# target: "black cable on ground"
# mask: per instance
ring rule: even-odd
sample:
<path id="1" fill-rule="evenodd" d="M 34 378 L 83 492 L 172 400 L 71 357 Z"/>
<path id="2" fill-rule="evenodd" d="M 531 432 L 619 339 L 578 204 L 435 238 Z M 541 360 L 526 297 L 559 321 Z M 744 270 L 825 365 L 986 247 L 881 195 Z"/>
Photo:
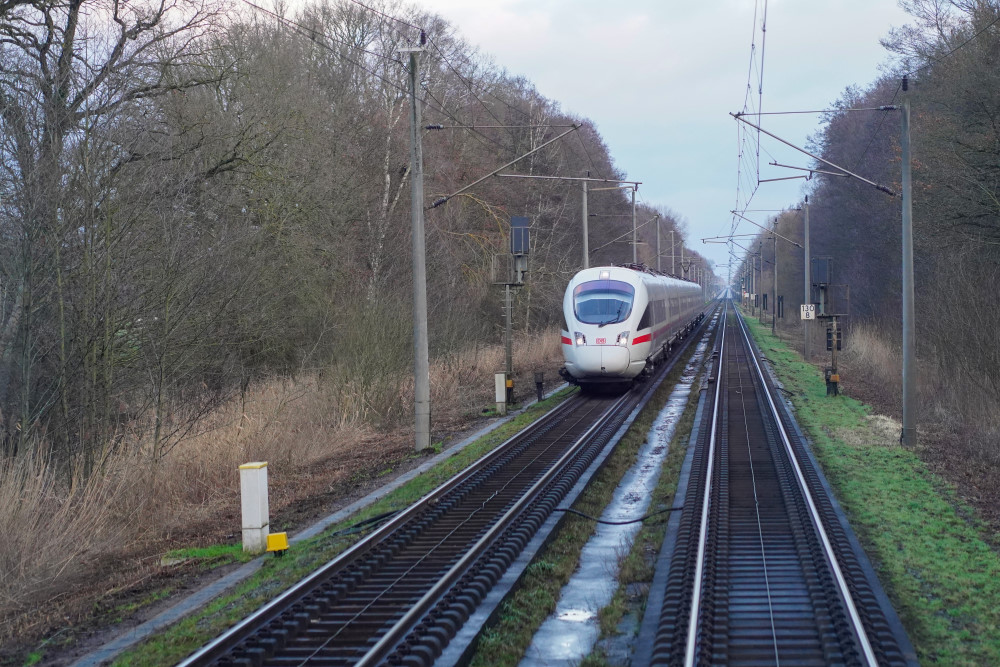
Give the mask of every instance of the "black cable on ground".
<path id="1" fill-rule="evenodd" d="M 402 510 L 398 510 L 383 513 L 363 520 L 355 524 L 329 534 L 329 536 L 340 536 L 354 534 L 360 532 L 364 529 L 384 522 L 399 513 Z"/>
<path id="2" fill-rule="evenodd" d="M 612 525 L 626 525 L 640 522 L 657 515 L 683 509 L 683 505 L 656 511 L 636 519 L 625 521 L 609 521 L 600 519 L 583 513 L 571 508 L 557 508 L 553 511 L 560 512 L 566 512 L 574 514 L 601 524 Z"/>

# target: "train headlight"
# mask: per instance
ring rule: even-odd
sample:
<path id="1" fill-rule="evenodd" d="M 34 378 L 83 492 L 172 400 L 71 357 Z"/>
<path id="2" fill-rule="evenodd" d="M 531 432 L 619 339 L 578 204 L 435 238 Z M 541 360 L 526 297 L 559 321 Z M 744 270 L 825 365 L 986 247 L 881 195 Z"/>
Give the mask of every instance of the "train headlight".
<path id="1" fill-rule="evenodd" d="M 575 343 L 577 346 L 586 345 L 586 339 L 584 335 L 580 332 L 574 332 Z"/>
<path id="2" fill-rule="evenodd" d="M 630 333 L 629 331 L 625 331 L 620 333 L 617 337 L 616 344 L 620 346 L 627 346 L 628 344 Z"/>

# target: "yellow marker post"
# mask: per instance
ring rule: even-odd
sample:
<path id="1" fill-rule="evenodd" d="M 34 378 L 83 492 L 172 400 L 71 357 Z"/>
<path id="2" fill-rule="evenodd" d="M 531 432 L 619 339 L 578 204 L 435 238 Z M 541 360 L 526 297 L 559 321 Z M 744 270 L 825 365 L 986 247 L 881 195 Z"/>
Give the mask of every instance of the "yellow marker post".
<path id="1" fill-rule="evenodd" d="M 267 552 L 274 552 L 277 557 L 283 556 L 285 551 L 289 548 L 287 533 L 282 532 L 267 535 Z"/>

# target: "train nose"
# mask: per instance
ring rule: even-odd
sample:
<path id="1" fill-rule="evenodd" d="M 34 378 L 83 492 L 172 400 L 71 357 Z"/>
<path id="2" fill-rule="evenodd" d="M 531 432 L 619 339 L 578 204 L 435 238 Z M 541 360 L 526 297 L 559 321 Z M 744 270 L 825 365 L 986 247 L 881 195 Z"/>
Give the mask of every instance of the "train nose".
<path id="1" fill-rule="evenodd" d="M 599 376 L 604 375 L 615 376 L 620 375 L 628 369 L 629 363 L 629 350 L 621 346 L 603 345 L 590 346 L 585 345 L 576 347 L 577 365 L 582 376 Z"/>

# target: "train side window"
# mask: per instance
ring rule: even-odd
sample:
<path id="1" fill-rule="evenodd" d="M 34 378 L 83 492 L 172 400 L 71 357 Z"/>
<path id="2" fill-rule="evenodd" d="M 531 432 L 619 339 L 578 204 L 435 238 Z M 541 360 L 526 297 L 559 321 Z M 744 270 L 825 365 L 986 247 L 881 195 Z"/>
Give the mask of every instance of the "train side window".
<path id="1" fill-rule="evenodd" d="M 650 319 L 650 303 L 644 311 L 642 316 L 639 321 L 638 328 L 640 330 L 648 328 L 651 326 Z"/>

